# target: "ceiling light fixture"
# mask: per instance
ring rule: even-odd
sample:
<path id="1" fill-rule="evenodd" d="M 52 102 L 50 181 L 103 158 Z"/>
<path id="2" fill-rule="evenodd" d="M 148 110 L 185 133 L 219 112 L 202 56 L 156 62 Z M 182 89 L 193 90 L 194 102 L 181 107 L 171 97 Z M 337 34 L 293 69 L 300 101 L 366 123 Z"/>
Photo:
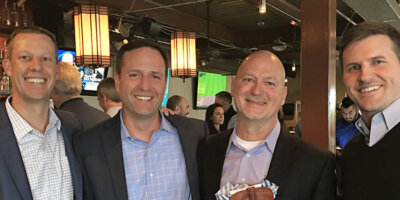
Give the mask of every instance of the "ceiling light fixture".
<path id="1" fill-rule="evenodd" d="M 183 78 L 183 82 L 187 78 L 193 77 L 197 75 L 196 64 L 196 51 L 195 32 L 184 32 L 178 31 L 180 32 L 175 32 L 171 34 L 171 77 L 178 77 Z"/>
<path id="2" fill-rule="evenodd" d="M 81 5 L 77 7 L 74 7 L 74 18 L 75 34 L 76 56 L 76 64 L 79 66 L 89 66 L 94 68 L 99 67 L 108 67 L 110 64 L 110 45 L 109 32 L 108 15 L 108 11 L 107 7 L 90 4 L 91 5 Z"/>
<path id="3" fill-rule="evenodd" d="M 259 0 L 259 13 L 261 14 L 265 14 L 266 12 L 266 0 Z"/>

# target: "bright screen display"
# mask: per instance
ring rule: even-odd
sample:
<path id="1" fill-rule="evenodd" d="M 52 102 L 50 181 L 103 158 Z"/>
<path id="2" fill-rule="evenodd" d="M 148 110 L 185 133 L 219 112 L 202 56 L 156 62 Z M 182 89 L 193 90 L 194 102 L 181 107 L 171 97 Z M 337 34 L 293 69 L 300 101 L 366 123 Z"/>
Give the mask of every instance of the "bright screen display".
<path id="1" fill-rule="evenodd" d="M 80 74 L 82 81 L 82 94 L 87 95 L 97 95 L 97 87 L 100 82 L 107 76 L 107 69 L 105 68 L 98 68 L 94 69 L 87 67 L 79 67 L 75 65 L 75 60 L 76 54 L 74 51 L 68 50 L 58 50 L 58 60 L 61 62 L 68 62 L 77 67 L 80 73 Z"/>
<path id="2" fill-rule="evenodd" d="M 162 106 L 166 107 L 166 106 L 168 99 L 169 81 L 170 83 L 170 68 L 168 68 L 168 70 L 167 83 L 165 92 L 162 104 Z"/>
<path id="3" fill-rule="evenodd" d="M 208 107 L 210 105 L 214 103 L 215 99 L 215 94 L 222 91 L 226 91 L 226 76 L 218 74 L 206 72 L 199 71 L 198 74 L 197 91 L 196 108 L 200 108 L 204 109 Z"/>

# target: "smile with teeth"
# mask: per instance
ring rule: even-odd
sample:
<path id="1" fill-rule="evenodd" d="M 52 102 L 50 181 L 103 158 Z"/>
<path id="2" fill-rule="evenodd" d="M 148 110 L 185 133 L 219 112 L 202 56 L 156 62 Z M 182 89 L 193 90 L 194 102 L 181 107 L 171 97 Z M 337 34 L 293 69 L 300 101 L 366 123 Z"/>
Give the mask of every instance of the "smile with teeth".
<path id="1" fill-rule="evenodd" d="M 262 105 L 265 104 L 267 103 L 263 101 L 256 101 L 248 99 L 247 100 L 248 102 Z"/>
<path id="2" fill-rule="evenodd" d="M 148 101 L 152 99 L 151 97 L 139 96 L 134 96 L 137 98 L 144 101 Z"/>
<path id="3" fill-rule="evenodd" d="M 373 86 L 369 87 L 361 89 L 361 93 L 369 92 L 375 90 L 379 89 L 381 86 Z"/>
<path id="4" fill-rule="evenodd" d="M 25 81 L 32 83 L 44 83 L 45 81 L 45 79 L 43 78 L 25 78 Z"/>

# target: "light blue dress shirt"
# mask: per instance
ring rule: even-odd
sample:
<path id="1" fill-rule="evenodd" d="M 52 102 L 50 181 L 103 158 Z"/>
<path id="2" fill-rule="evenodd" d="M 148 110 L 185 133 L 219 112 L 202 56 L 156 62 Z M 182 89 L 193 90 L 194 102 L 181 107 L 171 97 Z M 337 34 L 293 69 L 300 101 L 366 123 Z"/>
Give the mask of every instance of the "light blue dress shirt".
<path id="1" fill-rule="evenodd" d="M 278 121 L 270 133 L 261 144 L 249 151 L 247 151 L 239 145 L 237 141 L 236 128 L 234 128 L 232 135 L 231 135 L 225 158 L 220 186 L 222 187 L 226 185 L 228 182 L 234 185 L 239 183 L 240 184 L 244 183 L 245 184 L 252 185 L 261 183 L 266 177 L 268 173 L 269 168 L 275 147 L 278 138 L 280 133 L 281 125 Z"/>
<path id="2" fill-rule="evenodd" d="M 368 128 L 363 121 L 361 117 L 356 121 L 356 126 L 359 131 L 366 137 L 367 144 L 371 147 L 372 146 L 381 140 L 389 131 L 390 130 L 400 122 L 399 112 L 400 110 L 400 99 L 398 99 L 395 101 L 387 107 L 382 111 L 378 113 L 376 113 L 372 118 L 371 123 L 371 127 L 369 130 Z"/>
<path id="3" fill-rule="evenodd" d="M 123 156 L 128 194 L 129 200 L 186 200 L 191 199 L 189 184 L 187 176 L 186 166 L 184 157 L 179 136 L 176 129 L 164 118 L 163 114 L 159 113 L 162 117 L 160 130 L 154 131 L 149 143 L 140 140 L 136 138 L 131 137 L 124 124 L 122 118 L 122 111 L 121 114 L 121 133 Z"/>

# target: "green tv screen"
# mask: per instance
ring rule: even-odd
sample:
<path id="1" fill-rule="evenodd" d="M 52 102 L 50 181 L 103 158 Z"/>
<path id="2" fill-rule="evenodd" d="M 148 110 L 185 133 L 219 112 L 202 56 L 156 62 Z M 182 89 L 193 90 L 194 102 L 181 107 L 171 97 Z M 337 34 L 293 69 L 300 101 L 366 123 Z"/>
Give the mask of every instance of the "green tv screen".
<path id="1" fill-rule="evenodd" d="M 226 91 L 226 76 L 218 74 L 206 72 L 199 71 L 198 74 L 197 90 L 196 107 L 197 109 L 202 108 L 206 108 L 210 105 L 214 103 L 215 99 L 215 94 L 216 94 L 221 91 Z"/>

